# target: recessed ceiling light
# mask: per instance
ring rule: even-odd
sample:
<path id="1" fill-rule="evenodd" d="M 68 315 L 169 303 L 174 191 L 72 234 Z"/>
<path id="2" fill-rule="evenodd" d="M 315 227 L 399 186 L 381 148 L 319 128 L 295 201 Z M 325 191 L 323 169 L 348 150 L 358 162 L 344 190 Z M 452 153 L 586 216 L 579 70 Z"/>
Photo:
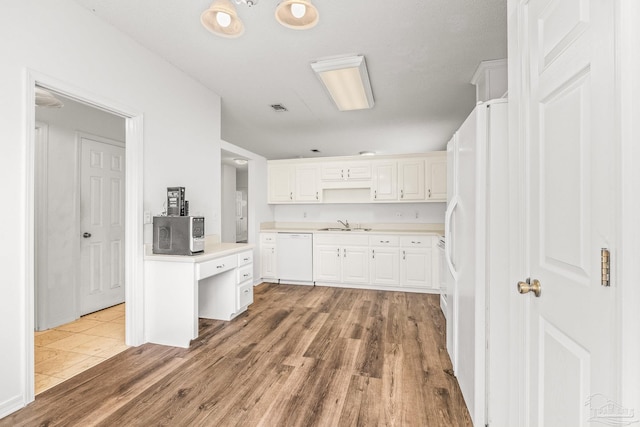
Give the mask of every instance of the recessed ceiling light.
<path id="1" fill-rule="evenodd" d="M 376 153 L 372 151 L 362 151 L 358 153 L 362 156 L 374 156 Z"/>
<path id="2" fill-rule="evenodd" d="M 238 165 L 245 165 L 249 162 L 248 161 L 247 159 L 238 158 L 234 158 L 233 161 Z"/>

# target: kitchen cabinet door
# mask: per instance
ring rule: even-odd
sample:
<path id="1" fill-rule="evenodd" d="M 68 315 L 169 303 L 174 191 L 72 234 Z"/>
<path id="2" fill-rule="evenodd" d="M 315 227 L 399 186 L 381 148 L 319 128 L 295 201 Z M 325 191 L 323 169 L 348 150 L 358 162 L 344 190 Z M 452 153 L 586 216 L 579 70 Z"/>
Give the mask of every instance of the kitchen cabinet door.
<path id="1" fill-rule="evenodd" d="M 372 201 L 384 201 L 397 200 L 397 190 L 398 186 L 397 175 L 397 161 L 393 160 L 383 161 L 374 162 L 372 167 L 373 171 L 371 195 Z"/>
<path id="2" fill-rule="evenodd" d="M 314 254 L 313 277 L 314 281 L 323 282 L 340 282 L 342 279 L 341 268 L 342 270 L 342 251 L 339 245 L 314 245 Z"/>
<path id="3" fill-rule="evenodd" d="M 261 271 L 261 277 L 264 279 L 269 279 L 273 280 L 277 279 L 277 253 L 275 244 L 262 244 L 260 247 Z"/>
<path id="4" fill-rule="evenodd" d="M 290 203 L 294 201 L 295 179 L 295 166 L 290 164 L 283 164 L 279 165 L 268 165 L 268 203 Z"/>
<path id="5" fill-rule="evenodd" d="M 401 285 L 429 289 L 438 289 L 438 284 L 433 282 L 433 248 L 403 248 L 401 251 Z"/>
<path id="6" fill-rule="evenodd" d="M 398 185 L 399 201 L 414 200 L 425 200 L 425 171 L 424 173 L 425 164 L 424 159 L 420 158 L 419 159 L 403 160 L 398 161 Z"/>
<path id="7" fill-rule="evenodd" d="M 400 281 L 399 266 L 399 248 L 379 247 L 371 247 L 371 284 L 388 285 L 398 285 Z"/>
<path id="8" fill-rule="evenodd" d="M 447 163 L 446 154 L 442 155 L 436 155 L 428 157 L 425 164 L 425 175 L 426 199 L 429 201 L 446 201 L 447 193 Z"/>
<path id="9" fill-rule="evenodd" d="M 300 165 L 295 167 L 295 186 L 294 201 L 299 202 L 303 202 L 318 203 L 322 201 L 322 195 L 319 187 L 320 181 L 320 165 Z"/>
<path id="10" fill-rule="evenodd" d="M 368 258 L 369 247 L 346 246 L 342 248 L 343 253 L 342 262 L 342 280 L 344 283 L 365 284 L 369 284 L 369 256 Z"/>
<path id="11" fill-rule="evenodd" d="M 339 162 L 334 162 L 324 163 L 322 166 L 322 172 L 321 177 L 323 181 L 348 181 L 367 180 L 371 179 L 371 163 L 368 161 L 361 160 L 363 161 Z"/>

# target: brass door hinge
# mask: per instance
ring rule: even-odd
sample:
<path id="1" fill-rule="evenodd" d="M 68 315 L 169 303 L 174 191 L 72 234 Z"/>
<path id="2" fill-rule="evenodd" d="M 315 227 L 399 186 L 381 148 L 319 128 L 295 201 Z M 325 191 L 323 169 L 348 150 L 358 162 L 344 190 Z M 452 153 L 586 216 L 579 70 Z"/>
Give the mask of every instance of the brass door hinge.
<path id="1" fill-rule="evenodd" d="M 601 285 L 608 287 L 610 286 L 610 251 L 606 248 L 601 248 Z"/>

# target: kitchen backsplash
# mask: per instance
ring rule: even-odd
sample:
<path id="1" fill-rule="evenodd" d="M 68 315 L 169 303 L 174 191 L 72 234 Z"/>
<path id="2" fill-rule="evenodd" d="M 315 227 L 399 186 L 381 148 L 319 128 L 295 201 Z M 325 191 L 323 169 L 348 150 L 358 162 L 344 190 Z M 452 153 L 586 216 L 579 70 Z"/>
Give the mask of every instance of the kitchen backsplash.
<path id="1" fill-rule="evenodd" d="M 279 222 L 334 222 L 338 220 L 348 220 L 351 224 L 358 223 L 444 223 L 446 204 L 444 203 L 387 204 L 331 204 L 309 205 L 274 205 L 274 221 Z"/>

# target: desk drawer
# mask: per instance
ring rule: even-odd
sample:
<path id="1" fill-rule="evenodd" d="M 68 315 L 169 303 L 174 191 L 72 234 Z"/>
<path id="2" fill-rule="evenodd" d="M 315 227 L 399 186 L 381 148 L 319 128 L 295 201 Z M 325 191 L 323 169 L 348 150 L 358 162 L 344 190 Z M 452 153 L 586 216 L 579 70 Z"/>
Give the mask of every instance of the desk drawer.
<path id="1" fill-rule="evenodd" d="M 254 265 L 251 264 L 238 268 L 237 273 L 237 283 L 239 284 L 252 279 L 253 271 L 253 266 Z"/>
<path id="2" fill-rule="evenodd" d="M 248 282 L 242 285 L 237 288 L 237 304 L 236 311 L 248 305 L 253 303 L 253 286 L 252 282 Z"/>
<path id="3" fill-rule="evenodd" d="M 243 265 L 251 264 L 253 261 L 253 251 L 247 251 L 241 253 L 237 255 L 238 259 L 238 267 L 245 266 Z"/>
<path id="4" fill-rule="evenodd" d="M 196 268 L 196 276 L 197 280 L 199 280 L 233 269 L 237 266 L 237 254 L 229 256 L 199 263 Z"/>

